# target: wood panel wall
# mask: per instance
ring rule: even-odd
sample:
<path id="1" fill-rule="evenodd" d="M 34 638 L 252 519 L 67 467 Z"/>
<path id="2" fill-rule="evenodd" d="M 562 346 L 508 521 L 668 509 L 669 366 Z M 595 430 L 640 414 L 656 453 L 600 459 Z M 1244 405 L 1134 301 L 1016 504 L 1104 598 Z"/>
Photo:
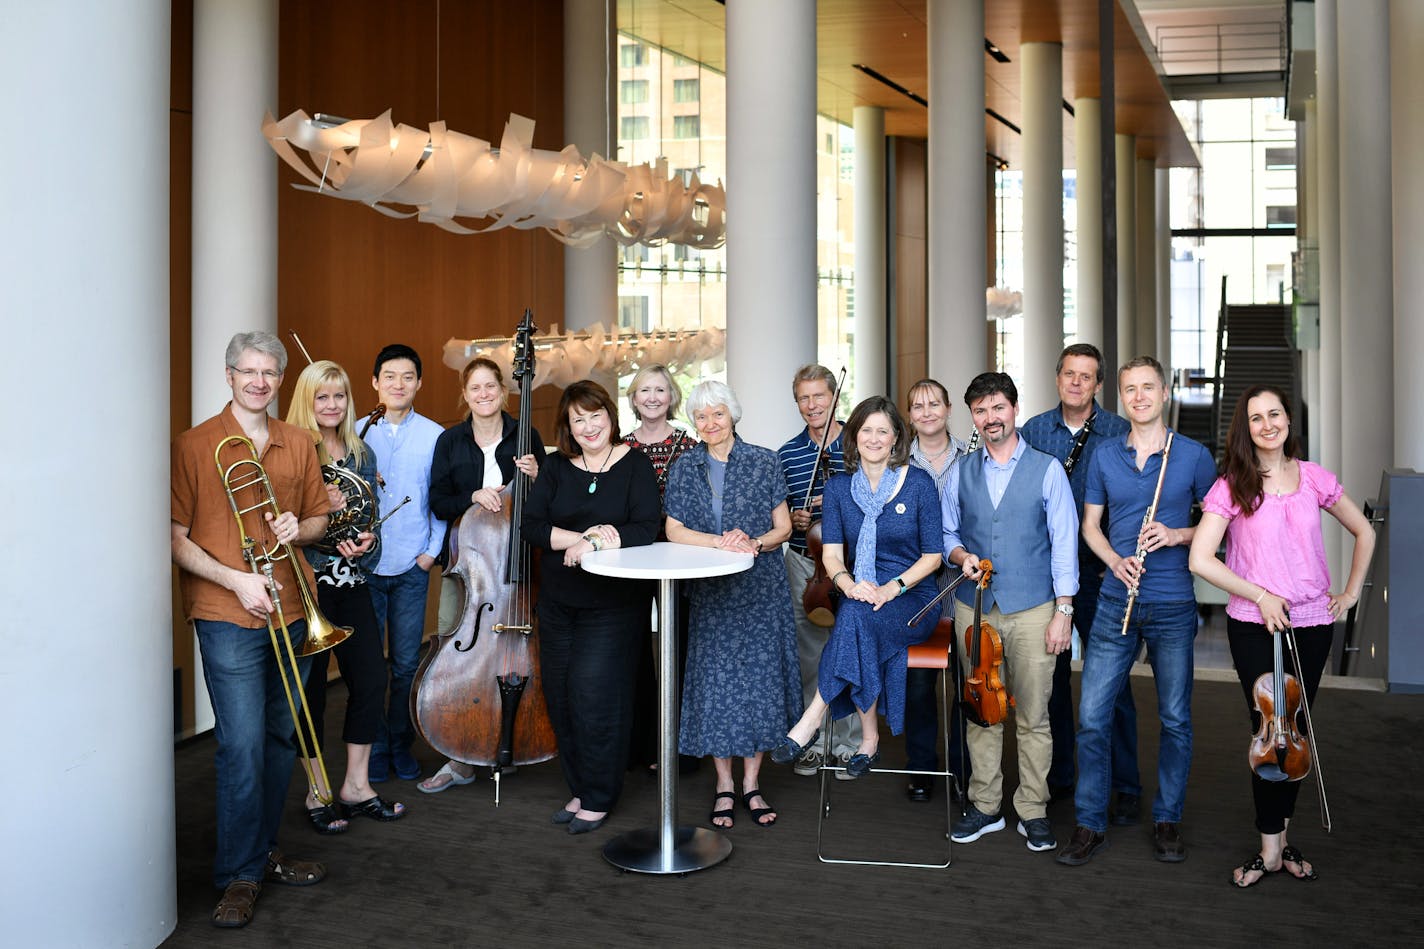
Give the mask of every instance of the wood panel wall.
<path id="1" fill-rule="evenodd" d="M 171 21 L 170 106 L 170 329 L 169 348 L 170 370 L 170 433 L 174 437 L 191 426 L 191 238 L 192 68 L 193 0 L 173 0 Z M 175 566 L 172 585 L 175 734 L 186 734 L 192 725 L 194 715 L 192 682 L 195 672 L 193 631 L 183 616 Z"/>
<path id="2" fill-rule="evenodd" d="M 890 396 L 901 405 L 909 386 L 927 375 L 928 344 L 927 299 L 927 174 L 927 143 L 922 139 L 890 137 L 889 144 L 887 185 L 891 192 L 888 197 L 890 230 L 887 257 L 890 272 L 893 357 L 891 363 Z"/>
<path id="3" fill-rule="evenodd" d="M 456 373 L 442 366 L 442 348 L 447 339 L 509 336 L 527 306 L 541 327 L 563 322 L 563 246 L 542 231 L 457 236 L 416 220 L 394 220 L 362 205 L 290 188 L 299 178 L 283 164 L 278 177 L 278 328 L 285 342 L 297 330 L 315 358 L 332 358 L 346 367 L 353 379 L 358 411 L 369 411 L 377 401 L 370 385 L 374 356 L 386 343 L 405 342 L 420 352 L 426 373 L 416 409 L 446 425 L 463 415 Z M 497 143 L 511 111 L 535 119 L 535 146 L 555 150 L 563 148 L 562 3 L 558 0 L 444 0 L 437 6 L 435 0 L 306 0 L 281 3 L 277 116 L 299 109 L 351 118 L 371 118 L 390 108 L 394 121 L 422 128 L 441 118 L 452 129 Z M 298 373 L 289 372 L 283 396 L 284 405 Z"/>

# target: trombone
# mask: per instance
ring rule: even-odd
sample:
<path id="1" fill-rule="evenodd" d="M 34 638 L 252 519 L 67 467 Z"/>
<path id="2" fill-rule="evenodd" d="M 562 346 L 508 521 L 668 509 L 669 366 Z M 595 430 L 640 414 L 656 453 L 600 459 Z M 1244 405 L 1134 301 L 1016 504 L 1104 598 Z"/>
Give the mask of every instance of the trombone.
<path id="1" fill-rule="evenodd" d="M 282 513 L 266 471 L 261 464 L 254 444 L 244 436 L 234 435 L 223 439 L 215 448 L 214 459 L 225 492 L 238 526 L 243 556 L 253 572 L 266 578 L 274 613 L 267 615 L 267 626 L 290 712 L 302 761 L 313 795 L 324 805 L 332 804 L 335 795 L 319 790 L 330 785 L 305 694 L 298 659 L 324 651 L 344 641 L 352 632 L 351 627 L 335 626 L 321 614 L 296 555 L 288 543 L 260 546 L 245 527 L 244 515 L 257 510 L 272 514 L 274 518 Z M 309 634 L 299 647 L 293 646 L 274 574 L 274 565 L 284 560 L 290 563 Z M 249 455 L 225 466 L 221 456 L 231 442 L 246 447 Z M 250 488 L 254 489 L 259 499 L 248 507 L 241 506 L 237 494 Z M 318 782 L 310 760 L 315 760 L 322 781 Z M 298 716 L 297 698 L 303 715 Z"/>

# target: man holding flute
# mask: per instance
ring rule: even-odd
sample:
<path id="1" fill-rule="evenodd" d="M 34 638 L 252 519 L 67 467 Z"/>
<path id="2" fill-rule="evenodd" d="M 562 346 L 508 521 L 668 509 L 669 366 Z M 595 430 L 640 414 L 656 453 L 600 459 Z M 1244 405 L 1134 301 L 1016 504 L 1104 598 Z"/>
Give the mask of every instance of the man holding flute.
<path id="1" fill-rule="evenodd" d="M 251 456 L 241 443 L 229 444 L 218 459 L 214 454 L 226 437 L 240 436 L 250 441 L 274 491 L 279 515 L 259 509 L 245 515 L 244 526 L 261 549 L 315 541 L 325 534 L 329 504 L 313 442 L 306 432 L 267 415 L 267 408 L 277 394 L 286 364 L 286 349 L 273 334 L 258 331 L 234 335 L 226 351 L 226 377 L 233 399 L 222 412 L 178 436 L 171 452 L 171 549 L 177 566 L 185 616 L 194 624 L 215 720 L 216 832 L 214 883 L 224 893 L 211 918 L 215 926 L 240 927 L 250 921 L 263 881 L 301 886 L 319 882 L 326 873 L 321 864 L 284 857 L 275 843 L 295 759 L 293 721 L 268 624 L 274 605 L 267 577 L 254 571 L 244 558 L 240 532 L 219 467 Z M 294 645 L 305 636 L 305 627 L 293 567 L 312 573 L 304 558 L 299 556 L 274 561 L 272 573 Z M 259 503 L 266 491 L 259 485 L 232 491 L 242 508 Z M 244 465 L 239 483 L 251 480 Z"/>
<path id="2" fill-rule="evenodd" d="M 1075 791 L 1076 829 L 1056 860 L 1071 867 L 1086 863 L 1107 846 L 1106 830 L 1111 771 L 1110 739 L 1114 705 L 1143 641 L 1154 673 L 1161 725 L 1157 791 L 1153 802 L 1154 856 L 1162 862 L 1179 862 L 1187 858 L 1180 825 L 1192 751 L 1191 702 L 1196 606 L 1186 555 L 1193 535 L 1192 506 L 1202 500 L 1216 478 L 1213 458 L 1201 444 L 1168 430 L 1164 417 L 1167 398 L 1165 372 L 1155 358 L 1140 355 L 1118 370 L 1120 405 L 1131 426 L 1127 435 L 1103 445 L 1091 458 L 1082 523 L 1083 538 L 1107 567 L 1085 655 L 1080 691 L 1077 786 Z"/>

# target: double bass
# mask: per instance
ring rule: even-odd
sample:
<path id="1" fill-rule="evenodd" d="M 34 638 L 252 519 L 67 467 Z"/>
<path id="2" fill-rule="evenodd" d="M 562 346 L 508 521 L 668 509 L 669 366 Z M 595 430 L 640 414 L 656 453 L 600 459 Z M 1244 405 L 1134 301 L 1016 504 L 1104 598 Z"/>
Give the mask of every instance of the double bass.
<path id="1" fill-rule="evenodd" d="M 519 527 L 530 479 L 519 470 L 501 492 L 501 510 L 494 513 L 474 504 L 451 526 L 448 575 L 459 577 L 465 585 L 461 619 L 449 633 L 436 637 L 417 671 L 411 694 L 411 716 L 422 737 L 436 750 L 459 762 L 493 768 L 497 806 L 502 768 L 542 762 L 556 755 L 556 743 L 542 691 L 532 590 L 530 550 L 520 536 Z M 534 363 L 532 314 L 527 309 L 515 335 L 513 376 L 520 394 L 516 458 L 532 451 L 530 411 Z"/>
<path id="2" fill-rule="evenodd" d="M 981 618 L 983 593 L 991 581 L 993 566 L 989 560 L 979 560 L 981 574 L 976 585 L 973 624 L 965 631 L 965 645 L 971 666 L 963 682 L 962 704 L 966 717 L 977 724 L 986 727 L 1002 722 L 1014 700 L 1009 695 L 1003 680 L 1003 643 L 997 631 Z"/>

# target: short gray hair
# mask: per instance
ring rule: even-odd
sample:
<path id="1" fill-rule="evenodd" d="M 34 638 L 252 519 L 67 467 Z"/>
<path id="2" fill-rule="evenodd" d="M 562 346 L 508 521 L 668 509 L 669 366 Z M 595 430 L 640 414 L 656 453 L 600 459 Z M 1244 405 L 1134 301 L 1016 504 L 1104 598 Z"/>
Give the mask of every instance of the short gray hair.
<path id="1" fill-rule="evenodd" d="M 696 384 L 687 397 L 685 411 L 688 419 L 692 420 L 697 412 L 719 405 L 725 405 L 730 412 L 734 424 L 740 422 L 742 415 L 742 407 L 733 390 L 725 383 L 715 380 L 706 380 Z"/>
<path id="2" fill-rule="evenodd" d="M 260 330 L 234 334 L 227 347 L 225 357 L 226 368 L 236 369 L 238 361 L 244 351 L 251 350 L 272 357 L 276 360 L 278 373 L 284 373 L 287 365 L 287 352 L 281 341 L 272 333 Z"/>

